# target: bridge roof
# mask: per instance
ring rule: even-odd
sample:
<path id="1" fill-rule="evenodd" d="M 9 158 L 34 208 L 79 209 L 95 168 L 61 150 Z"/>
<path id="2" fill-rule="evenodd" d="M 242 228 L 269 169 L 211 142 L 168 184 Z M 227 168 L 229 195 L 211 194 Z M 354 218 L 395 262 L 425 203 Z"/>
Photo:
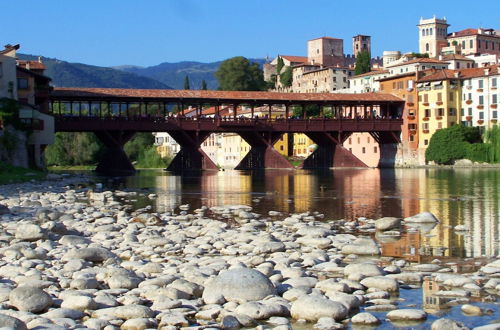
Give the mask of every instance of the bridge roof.
<path id="1" fill-rule="evenodd" d="M 405 101 L 391 94 L 381 93 L 348 94 L 334 93 L 288 93 L 241 91 L 218 91 L 196 90 L 169 90 L 147 89 L 128 89 L 106 88 L 55 88 L 51 93 L 52 100 L 71 100 L 75 101 L 92 100 L 102 100 L 114 102 L 127 101 L 144 101 L 187 102 L 226 103 L 259 103 L 266 104 L 267 102 L 276 104 L 285 103 L 303 102 L 310 103 L 314 102 L 327 103 L 373 103 L 375 104 L 397 102 L 397 103 Z"/>

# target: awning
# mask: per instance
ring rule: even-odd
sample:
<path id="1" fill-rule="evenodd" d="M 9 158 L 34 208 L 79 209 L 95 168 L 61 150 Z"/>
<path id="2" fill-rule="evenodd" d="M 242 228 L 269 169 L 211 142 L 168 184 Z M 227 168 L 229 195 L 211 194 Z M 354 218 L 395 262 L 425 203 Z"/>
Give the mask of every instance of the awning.
<path id="1" fill-rule="evenodd" d="M 437 81 L 439 82 L 432 82 L 432 86 L 440 86 L 444 83 L 441 81 Z"/>

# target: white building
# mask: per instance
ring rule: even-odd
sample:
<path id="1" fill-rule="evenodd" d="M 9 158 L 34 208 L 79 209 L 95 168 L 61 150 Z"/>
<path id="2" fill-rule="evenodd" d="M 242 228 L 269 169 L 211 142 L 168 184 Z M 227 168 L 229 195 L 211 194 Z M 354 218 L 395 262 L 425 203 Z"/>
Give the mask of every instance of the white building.
<path id="1" fill-rule="evenodd" d="M 172 157 L 176 155 L 180 150 L 180 146 L 168 133 L 164 132 L 156 132 L 152 133 L 155 138 L 155 146 L 157 146 L 157 150 L 161 157 Z"/>
<path id="2" fill-rule="evenodd" d="M 463 79 L 461 116 L 460 120 L 464 125 L 490 128 L 498 123 L 499 117 L 499 111 L 498 107 L 500 98 L 500 78 L 499 65 L 485 68 L 477 68 L 460 70 L 460 78 Z"/>
<path id="3" fill-rule="evenodd" d="M 403 74 L 411 72 L 421 71 L 429 69 L 447 69 L 449 64 L 448 62 L 442 61 L 437 59 L 425 58 L 420 58 L 408 59 L 407 57 L 403 57 L 399 60 L 395 61 L 388 65 L 385 69 L 389 71 L 390 76 Z"/>
<path id="4" fill-rule="evenodd" d="M 8 98 L 18 100 L 17 88 L 16 57 L 16 50 L 19 49 L 19 45 L 12 46 L 10 45 L 6 45 L 4 50 L 0 50 L 0 98 Z"/>

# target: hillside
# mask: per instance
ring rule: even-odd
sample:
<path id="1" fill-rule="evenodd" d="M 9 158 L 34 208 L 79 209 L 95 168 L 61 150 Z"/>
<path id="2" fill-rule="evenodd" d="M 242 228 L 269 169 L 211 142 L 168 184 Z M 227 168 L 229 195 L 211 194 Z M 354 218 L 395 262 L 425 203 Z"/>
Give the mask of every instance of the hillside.
<path id="1" fill-rule="evenodd" d="M 184 80 L 186 75 L 189 77 L 191 89 L 200 89 L 202 80 L 206 81 L 208 89 L 217 89 L 218 83 L 214 75 L 222 61 L 208 63 L 204 63 L 191 61 L 182 61 L 184 62 L 170 63 L 166 62 L 155 66 L 145 67 L 139 67 L 131 65 L 125 65 L 114 67 L 116 69 L 146 77 L 152 78 L 176 89 L 182 89 L 184 86 Z M 264 63 L 265 59 L 250 59 L 250 61 L 257 62 L 261 67 Z"/>
<path id="2" fill-rule="evenodd" d="M 57 87 L 91 87 L 114 88 L 129 88 L 152 89 L 172 89 L 168 85 L 151 78 L 122 70 L 104 67 L 95 66 L 78 63 L 71 63 L 52 58 L 41 57 L 43 62 L 47 67 L 45 74 L 52 79 L 52 84 Z M 22 54 L 18 54 L 18 58 L 22 60 L 37 60 L 38 56 Z"/>

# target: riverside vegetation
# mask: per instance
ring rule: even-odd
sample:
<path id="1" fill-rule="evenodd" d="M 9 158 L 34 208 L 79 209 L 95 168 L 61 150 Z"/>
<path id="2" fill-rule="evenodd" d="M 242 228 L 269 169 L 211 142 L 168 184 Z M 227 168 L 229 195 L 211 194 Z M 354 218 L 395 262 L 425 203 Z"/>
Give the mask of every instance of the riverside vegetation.
<path id="1" fill-rule="evenodd" d="M 181 205 L 171 212 L 157 213 L 148 208 L 132 209 L 130 203 L 139 196 L 136 191 L 96 191 L 86 187 L 85 177 L 53 178 L 59 181 L 0 186 L 1 247 L 0 288 L 2 303 L 0 325 L 18 329 L 65 329 L 70 328 L 129 329 L 194 327 L 198 329 L 236 329 L 246 327 L 282 329 L 300 328 L 341 329 L 350 326 L 413 326 L 431 321 L 433 329 L 468 329 L 461 322 L 429 314 L 398 297 L 404 290 L 418 290 L 424 280 L 432 280 L 442 287 L 438 294 L 441 299 L 448 298 L 448 306 L 464 305 L 460 308 L 468 320 L 480 325 L 487 324 L 495 311 L 471 302 L 471 296 L 489 295 L 489 301 L 495 301 L 500 289 L 500 259 L 492 260 L 466 274 L 457 274 L 440 260 L 427 264 L 414 264 L 402 259 L 381 257 L 379 244 L 367 233 L 374 230 L 384 235 L 440 221 L 427 212 L 403 219 L 392 217 L 373 219 L 360 218 L 355 221 L 329 220 L 317 212 L 286 214 L 271 210 L 265 215 L 256 214 L 248 205 L 225 205 L 193 209 L 188 205 Z M 146 198 L 157 199 L 155 193 Z"/>
<path id="2" fill-rule="evenodd" d="M 69 167 L 78 168 L 82 166 L 94 166 L 98 163 L 100 158 L 106 151 L 105 146 L 91 133 L 56 133 L 55 143 L 48 146 L 45 154 L 47 166 L 56 168 L 59 167 L 67 168 Z M 156 151 L 153 135 L 149 133 L 138 133 L 126 144 L 124 148 L 130 160 L 135 163 L 135 166 L 141 168 L 166 168 L 170 162 L 170 158 L 162 158 Z"/>

